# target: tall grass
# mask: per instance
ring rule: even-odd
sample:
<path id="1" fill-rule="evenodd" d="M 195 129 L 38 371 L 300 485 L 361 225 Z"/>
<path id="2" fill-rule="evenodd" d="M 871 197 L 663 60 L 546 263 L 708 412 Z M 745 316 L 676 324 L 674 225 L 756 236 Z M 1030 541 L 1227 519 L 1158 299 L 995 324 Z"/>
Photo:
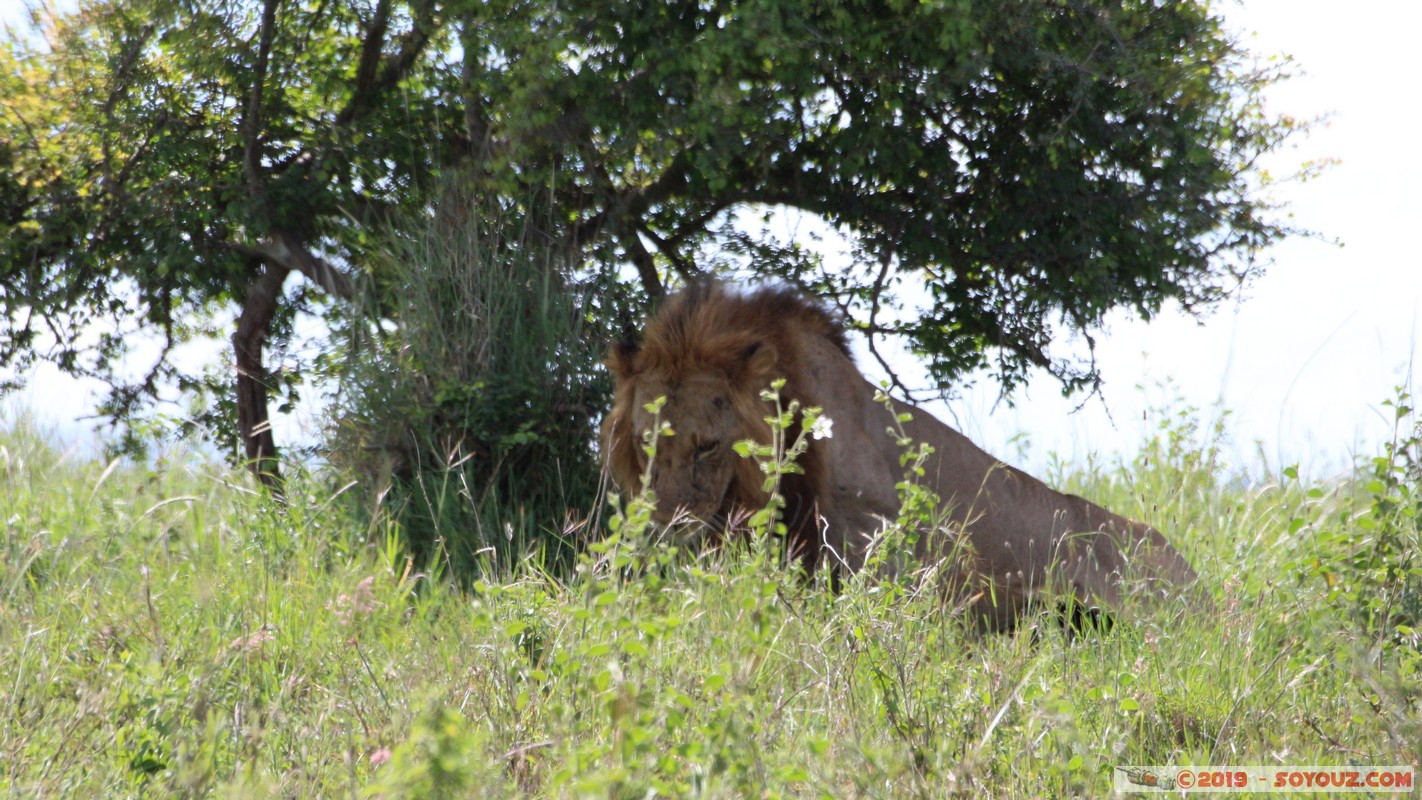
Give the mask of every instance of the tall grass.
<path id="1" fill-rule="evenodd" d="M 580 519 L 596 508 L 598 470 L 594 453 L 595 421 L 601 417 L 609 390 L 604 373 L 596 368 L 609 338 L 594 322 L 588 287 L 572 282 L 573 262 L 529 208 L 494 204 L 452 179 L 426 209 L 391 226 L 367 289 L 370 301 L 359 310 L 351 330 L 347 373 L 335 411 L 330 461 L 361 484 L 370 514 L 385 514 L 398 525 L 423 569 L 449 568 L 461 577 L 480 573 L 492 558 L 513 559 L 533 548 L 568 555 Z"/>
<path id="2" fill-rule="evenodd" d="M 782 797 L 1103 796 L 1122 764 L 1419 764 L 1422 715 L 1417 706 L 1418 647 L 1405 618 L 1363 612 L 1380 592 L 1395 610 L 1417 595 L 1418 575 L 1369 567 L 1380 531 L 1416 546 L 1416 518 L 1400 510 L 1398 485 L 1378 487 L 1371 461 L 1348 481 L 1308 483 L 1285 471 L 1266 483 L 1231 481 L 1212 455 L 1212 434 L 1173 414 L 1134 460 L 1058 470 L 1055 483 L 1163 527 L 1197 565 L 1216 605 L 1209 613 L 1162 609 L 1155 616 L 1071 640 L 1052 623 L 1015 635 L 980 635 L 933 599 L 872 580 L 850 581 L 839 594 L 786 572 L 763 545 L 713 557 L 676 552 L 624 522 L 616 536 L 587 547 L 564 578 L 529 561 L 497 564 L 465 592 L 408 560 L 391 517 L 354 515 L 319 481 L 296 477 L 284 511 L 247 490 L 246 478 L 194 457 L 150 466 L 96 463 L 63 456 L 22 423 L 0 436 L 0 518 L 6 526 L 0 566 L 0 792 L 16 796 L 636 796 Z M 1395 452 L 1418 453 L 1416 430 L 1403 423 Z"/>

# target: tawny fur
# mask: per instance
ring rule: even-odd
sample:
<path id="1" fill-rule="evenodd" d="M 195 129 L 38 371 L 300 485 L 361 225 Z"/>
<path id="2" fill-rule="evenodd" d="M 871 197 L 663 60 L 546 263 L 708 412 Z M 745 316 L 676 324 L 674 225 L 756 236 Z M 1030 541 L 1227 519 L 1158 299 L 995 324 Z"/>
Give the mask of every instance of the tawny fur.
<path id="1" fill-rule="evenodd" d="M 895 422 L 850 358 L 840 319 L 794 291 L 772 287 L 739 294 L 714 283 L 695 287 L 670 298 L 648 322 L 642 344 L 615 346 L 607 362 L 616 379 L 615 404 L 603 424 L 603 445 L 612 479 L 625 491 L 636 491 L 647 466 L 641 438 L 654 421 L 643 406 L 660 396 L 667 398 L 660 419 L 669 423 L 675 435 L 659 438 L 650 480 L 658 501 L 656 520 L 665 523 L 685 514 L 708 522 L 699 535 L 713 539 L 732 517 L 764 505 L 763 476 L 756 464 L 729 451 L 741 439 L 769 440 L 768 407 L 759 394 L 776 378 L 786 379 L 781 401 L 821 407 L 834 424 L 831 438 L 813 441 L 799 463 L 806 474 L 791 476 L 780 487 L 786 499 L 787 548 L 811 568 L 827 561 L 851 572 L 863 568 L 872 541 L 899 512 L 900 448 L 887 431 Z M 1197 580 L 1192 568 L 1158 531 L 1075 496 L 1059 493 L 1032 477 L 991 457 L 955 430 L 912 406 L 895 403 L 896 412 L 911 415 L 903 429 L 912 440 L 934 446 L 922 483 L 940 496 L 950 530 L 966 530 L 973 555 L 966 581 L 980 617 L 991 627 L 1008 627 L 1041 592 L 1120 612 L 1128 589 L 1155 597 L 1174 596 Z M 921 535 L 915 556 L 925 563 L 947 556 L 954 536 L 937 529 Z"/>

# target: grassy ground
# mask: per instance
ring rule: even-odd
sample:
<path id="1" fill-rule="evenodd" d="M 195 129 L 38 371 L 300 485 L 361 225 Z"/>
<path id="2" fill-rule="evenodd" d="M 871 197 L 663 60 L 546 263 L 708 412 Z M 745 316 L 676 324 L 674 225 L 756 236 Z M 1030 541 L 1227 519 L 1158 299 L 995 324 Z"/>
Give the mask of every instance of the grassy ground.
<path id="1" fill-rule="evenodd" d="M 175 459 L 152 467 L 112 466 L 63 455 L 25 424 L 6 423 L 0 455 L 0 790 L 11 796 L 649 796 L 1102 796 L 1110 793 L 1116 764 L 1418 764 L 1422 737 L 1415 616 L 1417 521 L 1401 458 L 1362 467 L 1356 479 L 1308 485 L 1286 474 L 1269 483 L 1234 481 L 1187 416 L 1167 419 L 1133 464 L 1056 470 L 1055 484 L 1161 526 L 1189 554 L 1217 602 L 1210 613 L 1164 608 L 1153 618 L 1071 641 L 1046 620 L 1033 632 L 982 637 L 927 598 L 871 581 L 852 582 L 838 595 L 783 574 L 765 552 L 699 564 L 627 538 L 590 548 L 575 575 L 552 577 L 527 564 L 499 565 L 469 594 L 400 557 L 397 530 L 355 526 L 319 480 L 299 481 L 284 511 L 248 491 L 246 480 L 198 459 Z"/>

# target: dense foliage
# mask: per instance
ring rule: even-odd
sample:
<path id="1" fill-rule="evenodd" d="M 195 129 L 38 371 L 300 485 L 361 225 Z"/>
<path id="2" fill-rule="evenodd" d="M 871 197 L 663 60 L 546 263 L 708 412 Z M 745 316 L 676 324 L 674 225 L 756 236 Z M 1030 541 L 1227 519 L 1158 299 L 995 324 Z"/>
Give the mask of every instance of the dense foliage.
<path id="1" fill-rule="evenodd" d="M 371 304 L 384 302 L 401 322 L 387 331 L 357 323 L 346 332 L 346 367 L 327 451 L 331 464 L 367 489 L 355 494 L 365 509 L 394 508 L 416 561 L 471 579 L 496 558 L 541 549 L 549 566 L 569 551 L 586 515 L 598 507 L 599 471 L 592 448 L 611 378 L 598 365 L 606 350 L 599 318 L 614 317 L 631 302 L 604 282 L 570 280 L 569 255 L 548 241 L 546 224 L 528 216 L 527 207 L 500 207 L 469 193 L 456 179 L 434 194 L 431 214 L 410 214 L 382 243 L 373 263 L 398 291 L 372 290 Z"/>
<path id="2" fill-rule="evenodd" d="M 37 26 L 0 46 L 0 363 L 21 375 L 39 357 L 115 384 L 105 412 L 127 420 L 169 383 L 207 390 L 233 449 L 264 476 L 277 475 L 276 444 L 268 426 L 267 396 L 296 397 L 305 365 L 288 352 L 274 370 L 265 351 L 288 343 L 300 313 L 328 311 L 367 278 L 384 287 L 371 243 L 402 209 L 425 207 L 437 176 L 457 165 L 472 191 L 501 207 L 539 196 L 560 248 L 573 248 L 575 266 L 655 300 L 669 283 L 727 264 L 804 283 L 841 305 L 872 335 L 903 334 L 943 384 L 965 370 L 990 364 L 1009 386 L 1033 364 L 1053 371 L 1069 388 L 1093 384 L 1095 371 L 1049 351 L 1059 328 L 1088 331 L 1114 306 L 1150 316 L 1169 299 L 1200 312 L 1257 271 L 1256 251 L 1286 231 L 1271 214 L 1256 163 L 1296 126 L 1263 113 L 1259 95 L 1280 73 L 1256 63 L 1233 41 L 1209 2 L 952 0 L 831 3 L 809 0 L 674 2 L 439 0 L 292 3 L 279 0 L 85 0 L 74 13 L 40 14 Z M 796 208 L 826 221 L 855 243 L 859 267 L 826 270 L 799 246 L 736 221 L 772 207 Z M 186 339 L 231 335 L 235 372 L 180 370 L 171 353 Z M 128 374 L 122 355 L 138 329 L 166 343 L 152 367 Z M 633 313 L 599 321 L 607 335 L 633 325 Z M 921 289 L 929 299 L 902 315 L 895 304 Z M 398 323 L 399 303 L 387 297 L 386 320 Z"/>

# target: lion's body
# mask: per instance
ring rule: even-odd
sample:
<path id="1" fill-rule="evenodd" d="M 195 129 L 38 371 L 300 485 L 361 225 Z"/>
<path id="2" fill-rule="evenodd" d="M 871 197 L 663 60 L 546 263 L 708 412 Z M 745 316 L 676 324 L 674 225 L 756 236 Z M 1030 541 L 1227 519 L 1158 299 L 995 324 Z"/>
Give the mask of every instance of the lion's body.
<path id="1" fill-rule="evenodd" d="M 726 450 L 734 439 L 768 438 L 767 407 L 758 394 L 776 377 L 787 379 L 781 396 L 821 408 L 833 424 L 831 437 L 813 441 L 802 462 L 806 473 L 784 485 L 789 546 L 812 566 L 827 559 L 855 572 L 863 567 L 870 543 L 899 512 L 900 448 L 888 431 L 895 421 L 850 358 L 838 320 L 790 291 L 771 289 L 740 295 L 710 284 L 676 296 L 649 322 L 643 347 L 617 350 L 610 361 L 618 382 L 615 405 L 604 425 L 604 446 L 614 480 L 625 489 L 635 489 L 645 466 L 640 434 L 652 424 L 642 405 L 662 395 L 668 399 L 661 416 L 676 433 L 660 441 L 652 475 L 660 522 L 669 521 L 679 510 L 721 526 L 736 511 L 764 504 L 759 470 Z M 898 403 L 897 410 L 911 415 L 903 430 L 913 442 L 933 445 L 922 482 L 940 497 L 954 528 L 966 531 L 971 542 L 973 586 L 984 588 L 976 606 L 988 624 L 1008 627 L 1040 590 L 1068 594 L 1083 602 L 1119 612 L 1125 587 L 1139 580 L 1150 593 L 1187 587 L 1196 580 L 1192 568 L 1158 531 L 1079 498 L 1059 493 L 1032 477 L 993 458 L 955 430 L 921 411 Z M 932 531 L 919 538 L 918 557 L 927 562 L 946 556 L 952 536 Z"/>

